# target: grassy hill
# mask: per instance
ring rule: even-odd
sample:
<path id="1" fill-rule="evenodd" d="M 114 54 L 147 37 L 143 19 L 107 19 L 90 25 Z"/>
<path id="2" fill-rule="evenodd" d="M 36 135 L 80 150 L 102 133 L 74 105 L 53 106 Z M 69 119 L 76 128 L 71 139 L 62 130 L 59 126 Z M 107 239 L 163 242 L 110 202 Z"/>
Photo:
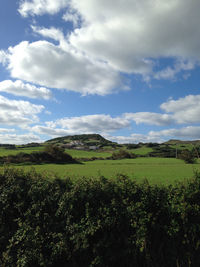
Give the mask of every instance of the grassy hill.
<path id="1" fill-rule="evenodd" d="M 182 145 L 190 144 L 195 145 L 200 145 L 200 140 L 185 141 L 173 139 L 172 139 L 168 141 L 163 144 L 174 145 L 178 144 L 177 145 L 183 144 Z"/>
<path id="2" fill-rule="evenodd" d="M 73 147 L 80 146 L 78 147 L 84 146 L 88 147 L 95 146 L 99 147 L 108 146 L 118 146 L 118 144 L 108 140 L 98 134 L 83 134 L 79 135 L 76 135 L 60 137 L 49 140 L 44 143 L 51 143 L 59 145 L 64 145 Z"/>

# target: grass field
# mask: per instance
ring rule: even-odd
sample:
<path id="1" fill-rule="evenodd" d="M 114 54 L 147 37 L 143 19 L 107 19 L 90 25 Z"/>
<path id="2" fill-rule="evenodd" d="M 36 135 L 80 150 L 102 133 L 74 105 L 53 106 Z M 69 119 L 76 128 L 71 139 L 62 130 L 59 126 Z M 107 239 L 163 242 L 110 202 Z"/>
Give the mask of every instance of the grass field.
<path id="1" fill-rule="evenodd" d="M 143 181 L 145 177 L 151 184 L 162 184 L 164 185 L 173 184 L 177 181 L 181 181 L 188 178 L 192 177 L 195 171 L 200 171 L 200 164 L 186 164 L 182 161 L 177 159 L 157 158 L 139 158 L 135 159 L 115 160 L 98 160 L 94 161 L 86 162 L 82 164 L 53 164 L 35 165 L 23 166 L 24 170 L 29 170 L 33 167 L 40 172 L 56 173 L 59 177 L 64 178 L 68 176 L 72 177 L 75 179 L 80 176 L 91 177 L 97 177 L 102 175 L 108 178 L 115 178 L 117 174 L 125 174 L 132 178 L 137 180 L 138 182 Z"/>
<path id="2" fill-rule="evenodd" d="M 23 148 L 11 149 L 0 148 L 0 156 L 2 156 L 15 155 L 21 152 L 27 153 L 31 153 L 35 151 L 42 151 L 44 148 L 42 146 L 40 147 Z"/>
<path id="3" fill-rule="evenodd" d="M 113 160 L 98 160 L 86 162 L 82 164 L 48 164 L 34 165 L 20 166 L 27 170 L 33 167 L 38 171 L 43 172 L 47 171 L 48 172 L 57 174 L 61 178 L 68 176 L 75 178 L 79 176 L 92 177 L 96 177 L 102 175 L 109 178 L 114 177 L 118 174 L 125 174 L 134 179 L 141 182 L 145 177 L 151 184 L 172 184 L 176 181 L 192 177 L 195 170 L 200 171 L 200 164 L 186 164 L 180 160 L 172 158 L 143 158 L 140 157 L 135 159 Z M 90 158 L 94 157 L 105 158 L 111 156 L 113 152 L 95 151 L 86 151 L 80 150 L 68 149 L 65 151 L 75 158 Z M 14 155 L 20 152 L 30 153 L 36 151 L 42 151 L 44 147 L 34 147 L 32 148 L 20 148 L 12 150 L 0 148 L 0 156 Z M 152 148 L 142 147 L 142 148 L 127 150 L 130 152 L 141 155 L 144 155 L 152 150 Z"/>
<path id="4" fill-rule="evenodd" d="M 85 158 L 100 157 L 105 158 L 111 156 L 112 154 L 111 152 L 107 152 L 95 151 L 88 151 L 80 150 L 70 149 L 66 149 L 65 152 L 66 152 L 72 156 L 72 157 L 77 158 Z"/>
<path id="5" fill-rule="evenodd" d="M 149 147 L 144 146 L 139 148 L 128 150 L 128 151 L 137 155 L 146 155 L 148 153 L 153 151 L 153 149 Z"/>
<path id="6" fill-rule="evenodd" d="M 111 156 L 113 152 L 112 150 L 108 151 L 87 151 L 81 150 L 69 149 L 64 150 L 73 157 L 76 158 L 85 158 L 100 157 L 104 158 L 109 157 Z M 132 149 L 126 149 L 128 152 L 133 153 L 139 155 L 145 155 L 150 152 L 153 151 L 152 148 L 144 147 L 140 147 L 142 148 Z M 117 148 L 116 152 L 118 150 Z"/>
<path id="7" fill-rule="evenodd" d="M 109 149 L 105 151 L 98 150 L 96 151 L 90 151 L 71 149 L 67 149 L 64 151 L 72 156 L 72 157 L 77 158 L 93 158 L 91 157 L 104 158 L 109 157 L 112 155 L 113 151 L 112 147 L 109 151 Z M 27 153 L 31 153 L 35 151 L 41 151 L 45 148 L 42 146 L 38 147 L 22 148 L 13 149 L 10 149 L 0 148 L 0 156 L 15 155 L 18 153 L 22 152 Z M 133 153 L 139 155 L 144 155 L 152 151 L 152 148 L 145 147 L 141 147 L 141 148 L 126 150 L 129 151 L 131 153 Z"/>

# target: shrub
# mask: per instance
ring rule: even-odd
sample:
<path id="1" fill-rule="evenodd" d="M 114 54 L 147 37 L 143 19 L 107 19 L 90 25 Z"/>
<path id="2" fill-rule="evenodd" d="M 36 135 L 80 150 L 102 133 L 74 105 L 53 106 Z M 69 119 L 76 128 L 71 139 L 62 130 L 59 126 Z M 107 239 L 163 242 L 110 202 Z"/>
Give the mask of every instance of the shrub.
<path id="1" fill-rule="evenodd" d="M 191 151 L 187 150 L 183 150 L 179 155 L 179 159 L 181 159 L 185 161 L 185 163 L 194 164 L 196 161 L 196 159 L 194 155 Z"/>
<path id="2" fill-rule="evenodd" d="M 126 150 L 122 149 L 118 150 L 120 151 L 116 151 L 112 153 L 111 159 L 117 160 L 116 159 L 136 158 L 137 156 L 135 154 L 131 153 Z"/>
<path id="3" fill-rule="evenodd" d="M 143 266 L 155 267 L 160 266 L 164 267 L 175 266 L 199 266 L 200 258 L 200 247 L 199 243 L 200 229 L 200 176 L 197 172 L 195 177 L 187 182 L 167 187 L 150 186 L 147 182 L 138 184 L 122 174 L 112 179 L 107 179 L 103 176 L 96 179 L 90 179 L 80 178 L 75 181 L 69 178 L 64 180 L 39 174 L 33 170 L 27 173 L 20 170 L 7 168 L 0 171 L 0 266 L 4 267 L 11 266 L 32 266 L 36 267 L 43 266 L 52 267 L 57 266 L 61 267 L 116 266 L 122 267 Z"/>
<path id="4" fill-rule="evenodd" d="M 47 151 L 41 152 L 35 152 L 29 153 L 31 154 L 21 152 L 15 155 L 11 155 L 2 157 L 0 157 L 0 162 L 1 164 L 6 163 L 17 163 L 15 164 L 22 163 L 31 163 L 35 164 L 48 163 L 79 163 L 79 162 L 71 157 L 72 156 L 68 154 L 59 148 L 55 147 L 51 148 L 48 148 Z"/>

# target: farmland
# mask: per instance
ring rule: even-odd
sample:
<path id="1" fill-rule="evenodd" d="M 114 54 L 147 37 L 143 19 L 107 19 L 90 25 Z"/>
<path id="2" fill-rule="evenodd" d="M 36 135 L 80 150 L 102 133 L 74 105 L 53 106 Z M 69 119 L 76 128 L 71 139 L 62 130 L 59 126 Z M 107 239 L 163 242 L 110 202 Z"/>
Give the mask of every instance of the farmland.
<path id="1" fill-rule="evenodd" d="M 116 177 L 119 174 L 123 174 L 128 176 L 138 182 L 142 182 L 146 178 L 150 184 L 164 185 L 173 184 L 177 181 L 181 181 L 192 177 L 196 171 L 200 171 L 200 163 L 199 159 L 193 164 L 186 164 L 183 160 L 175 158 L 177 152 L 179 154 L 184 150 L 192 151 L 195 144 L 189 143 L 176 143 L 172 141 L 166 144 L 155 144 L 119 145 L 106 140 L 99 135 L 79 135 L 81 136 L 63 137 L 50 140 L 45 143 L 38 146 L 31 147 L 27 146 L 17 146 L 13 149 L 2 147 L 0 149 L 0 157 L 25 153 L 29 154 L 43 151 L 48 144 L 61 147 L 65 147 L 63 151 L 79 161 L 80 164 L 71 164 L 69 163 L 55 164 L 55 162 L 42 162 L 36 163 L 31 162 L 12 164 L 15 168 L 22 168 L 28 171 L 33 167 L 36 171 L 43 172 L 52 173 L 62 178 L 69 177 L 73 177 L 75 179 L 82 177 L 94 177 L 104 176 L 108 178 Z M 135 157 L 137 158 L 112 159 L 113 152 L 120 152 L 120 150 L 124 150 Z M 95 146 L 99 149 L 91 150 L 88 149 L 91 144 Z M 75 144 L 84 147 L 81 149 L 76 149 Z M 69 144 L 73 144 L 73 148 L 68 148 Z"/>
<path id="2" fill-rule="evenodd" d="M 124 174 L 137 181 L 141 182 L 146 179 L 152 184 L 160 184 L 164 185 L 173 184 L 177 181 L 181 181 L 185 179 L 189 178 L 193 176 L 195 171 L 200 171 L 200 164 L 186 164 L 182 161 L 177 159 L 153 158 L 138 158 L 136 159 L 112 160 L 100 160 L 85 162 L 82 164 L 53 164 L 35 165 L 23 166 L 25 170 L 29 170 L 33 167 L 40 172 L 53 173 L 62 178 L 68 177 L 72 177 L 75 179 L 79 178 L 82 176 L 90 178 L 94 177 L 104 176 L 108 178 L 112 178 L 119 174 Z"/>

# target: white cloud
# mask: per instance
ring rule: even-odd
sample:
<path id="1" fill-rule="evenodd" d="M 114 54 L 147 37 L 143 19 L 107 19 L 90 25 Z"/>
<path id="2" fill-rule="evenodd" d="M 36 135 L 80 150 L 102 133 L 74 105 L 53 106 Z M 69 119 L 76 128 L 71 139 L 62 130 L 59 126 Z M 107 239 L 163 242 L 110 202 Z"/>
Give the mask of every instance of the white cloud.
<path id="1" fill-rule="evenodd" d="M 159 79 L 174 79 L 178 73 L 180 73 L 182 71 L 188 71 L 194 69 L 195 65 L 194 61 L 188 61 L 186 62 L 182 60 L 178 60 L 175 64 L 173 68 L 168 66 L 167 68 L 157 72 L 154 76 L 154 78 Z"/>
<path id="2" fill-rule="evenodd" d="M 169 129 L 156 132 L 157 131 L 152 131 L 148 134 L 151 136 L 158 137 L 165 137 L 165 138 L 169 137 L 178 138 L 186 140 L 196 139 L 200 139 L 200 126 L 189 126 L 178 129 Z"/>
<path id="3" fill-rule="evenodd" d="M 37 126 L 33 126 L 30 130 L 33 132 L 38 133 L 36 134 L 46 135 L 54 137 L 56 137 L 74 134 L 76 133 L 72 132 L 69 130 L 59 128 L 55 128 L 46 126 L 36 125 Z"/>
<path id="4" fill-rule="evenodd" d="M 90 115 L 78 117 L 66 118 L 61 119 L 56 121 L 55 124 L 56 125 L 62 126 L 63 128 L 67 128 L 73 131 L 89 132 L 91 133 L 98 132 L 112 132 L 129 126 L 129 121 L 125 119 L 123 119 L 119 117 L 113 118 L 109 115 L 99 114 L 95 114 L 97 115 Z"/>
<path id="5" fill-rule="evenodd" d="M 171 115 L 165 114 L 156 113 L 148 112 L 138 112 L 136 113 L 125 113 L 124 116 L 126 119 L 135 121 L 137 125 L 138 124 L 142 124 L 141 123 L 153 125 L 164 126 L 168 125 L 172 123 L 173 123 L 173 119 Z"/>
<path id="6" fill-rule="evenodd" d="M 3 144 L 25 144 L 33 142 L 38 142 L 38 143 L 42 142 L 42 141 L 39 136 L 38 136 L 31 134 L 25 134 L 21 135 L 13 134 L 1 134 L 0 132 L 0 143 Z"/>
<path id="7" fill-rule="evenodd" d="M 104 0 L 100 1 L 96 0 L 87 0 L 83 1 L 73 0 L 71 5 L 82 15 L 84 22 L 81 28 L 76 30 L 71 34 L 70 41 L 74 46 L 94 56 L 105 60 L 115 68 L 121 71 L 145 74 L 150 73 L 153 66 L 151 61 L 147 61 L 147 59 L 155 59 L 160 57 L 199 58 L 199 53 L 200 41 L 198 37 L 200 33 L 199 27 L 200 19 L 198 15 L 198 11 L 200 7 L 200 2 L 196 0 L 189 2 L 186 0 L 167 1 L 159 0 L 155 1 L 149 0 L 132 1 L 130 0 L 124 1 L 116 0 L 113 6 L 113 1 Z M 160 73 L 160 77 L 165 74 Z"/>
<path id="8" fill-rule="evenodd" d="M 199 140 L 200 138 L 200 126 L 187 126 L 189 127 L 185 127 L 178 129 L 170 129 L 158 131 L 151 131 L 146 134 L 140 134 L 134 133 L 129 136 L 116 136 L 106 135 L 104 136 L 110 140 L 120 143 L 137 143 L 142 142 L 146 143 L 153 142 L 161 143 L 169 140 L 170 139 L 191 140 Z"/>
<path id="9" fill-rule="evenodd" d="M 132 120 L 136 122 L 136 124 L 140 124 L 142 123 L 152 125 L 162 126 L 166 126 L 174 124 L 187 124 L 200 123 L 200 95 L 189 95 L 182 98 L 177 99 L 179 100 L 174 100 L 172 99 L 166 102 L 161 104 L 160 107 L 162 110 L 166 112 L 167 113 L 161 114 L 163 113 L 142 112 L 132 113 L 126 113 L 122 116 L 128 120 Z"/>
<path id="10" fill-rule="evenodd" d="M 50 38 L 54 40 L 59 41 L 59 42 L 64 41 L 64 36 L 62 31 L 61 30 L 54 27 L 48 28 L 41 27 L 37 27 L 33 25 L 31 27 L 34 32 L 39 34 L 45 37 Z"/>
<path id="11" fill-rule="evenodd" d="M 46 100 L 51 98 L 51 91 L 43 87 L 37 87 L 33 85 L 26 83 L 21 82 L 23 81 L 18 80 L 14 82 L 10 80 L 5 80 L 1 82 L 0 83 L 0 92 L 4 92 L 12 94 L 18 96 L 23 96 L 31 98 L 41 98 L 46 99 Z"/>
<path id="12" fill-rule="evenodd" d="M 129 136 L 114 136 L 108 135 L 104 137 L 108 139 L 109 140 L 122 144 L 127 143 L 140 143 L 138 142 L 147 143 L 152 142 L 161 143 L 165 141 L 165 140 L 157 136 L 141 134 L 134 133 Z"/>
<path id="13" fill-rule="evenodd" d="M 12 129 L 4 128 L 0 128 L 0 134 L 4 133 L 8 133 L 13 132 L 16 130 L 14 129 L 10 128 Z"/>
<path id="14" fill-rule="evenodd" d="M 36 105 L 31 103 L 27 101 L 23 101 L 11 100 L 2 96 L 0 96 L 0 124 L 7 125 L 15 125 L 21 127 L 38 121 L 37 113 L 38 115 L 44 108 L 44 106 L 40 105 Z"/>
<path id="15" fill-rule="evenodd" d="M 71 135 L 75 134 L 92 133 L 101 133 L 101 134 L 115 131 L 128 127 L 130 124 L 128 120 L 124 118 L 120 117 L 113 118 L 109 115 L 99 114 L 95 115 L 89 115 L 77 117 L 65 118 L 54 121 L 48 122 L 46 122 L 46 126 L 43 126 L 37 125 L 31 128 L 31 130 L 37 133 L 42 134 L 46 134 L 52 136 Z"/>
<path id="16" fill-rule="evenodd" d="M 0 64 L 1 62 L 4 66 L 7 62 L 7 53 L 5 51 L 1 50 L 0 51 Z"/>
<path id="17" fill-rule="evenodd" d="M 189 123 L 200 123 L 200 95 L 188 95 L 187 97 L 181 98 L 177 100 L 170 100 L 160 105 L 161 109 L 169 113 L 169 112 L 174 114 L 172 115 L 175 121 L 180 124 Z"/>
<path id="18" fill-rule="evenodd" d="M 63 20 L 67 21 L 72 22 L 74 28 L 76 28 L 78 25 L 80 21 L 81 20 L 79 15 L 77 13 L 73 13 L 73 11 L 70 12 L 69 10 L 68 12 L 64 14 L 62 18 L 63 18 Z"/>
<path id="19" fill-rule="evenodd" d="M 142 74 L 146 78 L 151 76 L 157 79 L 171 79 L 178 73 L 183 70 L 190 70 L 194 68 L 194 62 L 192 67 L 186 63 L 182 63 L 162 70 L 157 73 L 153 73 L 154 66 L 157 59 L 163 57 L 177 58 L 183 61 L 189 59 L 199 58 L 200 52 L 200 39 L 198 38 L 200 34 L 200 29 L 198 26 L 200 23 L 200 18 L 198 12 L 200 8 L 200 4 L 199 0 L 187 1 L 189 0 L 171 0 L 167 1 L 159 0 L 125 0 L 127 1 L 116 0 L 114 4 L 112 0 L 86 0 L 82 1 L 78 0 L 22 0 L 19 9 L 21 16 L 49 14 L 54 14 L 62 11 L 63 18 L 67 21 L 73 21 L 75 28 L 80 21 L 80 27 L 71 32 L 68 38 L 68 43 L 73 46 L 76 50 L 84 52 L 88 57 L 105 62 L 115 70 L 130 73 Z"/>
<path id="20" fill-rule="evenodd" d="M 43 86 L 54 88 L 71 90 L 72 91 L 79 92 L 84 95 L 89 94 L 95 94 L 104 95 L 122 89 L 127 89 L 127 87 L 123 86 L 120 76 L 106 64 L 102 62 L 93 62 L 86 56 L 71 50 L 67 51 L 60 47 L 46 41 L 41 41 L 30 43 L 25 41 L 14 47 L 10 47 L 8 59 L 9 62 L 8 67 L 10 69 L 12 77 L 28 81 Z M 47 35 L 51 35 L 49 31 Z"/>
<path id="21" fill-rule="evenodd" d="M 46 13 L 53 14 L 57 13 L 58 12 L 69 4 L 69 0 L 35 0 L 29 1 L 25 0 L 21 0 L 19 10 L 18 10 L 22 16 L 26 17 L 29 15 L 42 15 Z"/>
<path id="22" fill-rule="evenodd" d="M 100 114 L 88 115 L 77 117 L 68 117 L 59 119 L 54 121 L 46 122 L 45 126 L 38 125 L 33 127 L 32 130 L 38 133 L 54 136 L 65 135 L 70 135 L 84 133 L 99 133 L 105 135 L 112 132 L 116 132 L 122 129 L 129 128 L 129 131 L 133 125 L 130 124 L 134 121 L 136 124 L 144 124 L 160 126 L 167 126 L 179 124 L 187 124 L 200 123 L 200 95 L 191 95 L 175 100 L 170 100 L 160 105 L 162 106 L 159 107 L 167 113 L 140 112 L 134 113 L 124 113 L 120 116 L 116 117 L 111 117 L 110 115 Z M 181 131 L 173 129 L 156 132 L 152 131 L 147 135 L 133 134 L 130 140 L 140 140 L 152 142 L 156 140 L 160 142 L 162 137 L 177 135 L 181 137 Z M 183 129 L 183 135 L 185 135 L 187 129 L 187 135 L 191 138 L 197 135 L 194 131 L 200 128 L 191 126 Z M 190 136 L 188 133 L 192 129 Z M 121 136 L 119 141 L 123 139 Z M 135 130 L 136 126 L 134 126 Z"/>

